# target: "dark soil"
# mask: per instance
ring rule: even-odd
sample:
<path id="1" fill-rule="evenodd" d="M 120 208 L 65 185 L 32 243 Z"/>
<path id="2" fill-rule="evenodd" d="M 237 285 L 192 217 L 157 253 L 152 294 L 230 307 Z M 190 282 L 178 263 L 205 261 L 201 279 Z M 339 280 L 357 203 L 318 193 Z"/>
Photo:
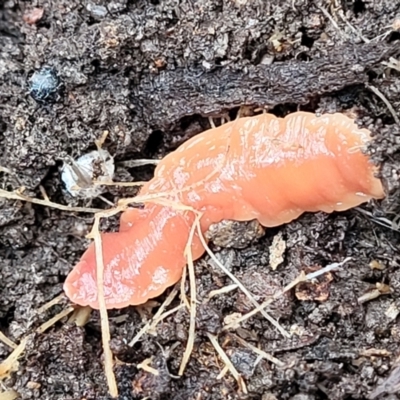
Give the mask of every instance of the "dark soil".
<path id="1" fill-rule="evenodd" d="M 7 0 L 0 4 L 0 188 L 11 191 L 24 187 L 27 195 L 42 198 L 40 184 L 53 202 L 72 204 L 61 185 L 60 168 L 67 156 L 75 157 L 92 149 L 105 130 L 110 132 L 104 146 L 118 161 L 162 157 L 190 137 L 210 127 L 208 117 L 235 117 L 241 105 L 252 115 L 260 106 L 279 116 L 298 110 L 349 113 L 376 135 L 370 150 L 380 167 L 388 195 L 385 200 L 361 207 L 371 215 L 355 210 L 333 215 L 308 214 L 282 228 L 270 230 L 243 249 L 213 247 L 217 255 L 260 301 L 305 271 L 353 257 L 341 271 L 331 273 L 330 279 L 321 278 L 320 285 L 299 288 L 272 306 L 270 312 L 293 336 L 287 340 L 259 314 L 228 334 L 221 330 L 225 316 L 251 311 L 251 306 L 239 290 L 206 299 L 210 291 L 232 283 L 206 256 L 196 264 L 199 305 L 194 352 L 183 377 L 176 378 L 186 343 L 189 317 L 183 308 L 157 325 L 157 335 L 146 335 L 133 349 L 126 345 L 157 309 L 144 311 L 133 307 L 110 313 L 113 352 L 121 362 L 115 367 L 121 399 L 333 399 L 400 398 L 395 392 L 400 386 L 399 364 L 400 322 L 398 318 L 400 287 L 400 236 L 395 223 L 399 213 L 400 130 L 395 115 L 400 116 L 400 71 L 382 64 L 400 56 L 400 5 L 398 1 L 340 0 L 113 0 Z M 87 246 L 93 215 L 67 212 L 0 197 L 0 330 L 17 343 L 26 335 L 31 334 L 17 371 L 4 381 L 4 387 L 16 390 L 22 399 L 109 399 L 104 375 L 99 318 L 96 311 L 84 328 L 62 321 L 42 334 L 33 334 L 35 328 L 65 307 L 67 302 L 39 315 L 36 310 L 61 292 L 64 279 Z M 49 98 L 37 103 L 29 94 L 29 78 L 44 65 L 54 67 L 62 83 Z M 224 367 L 206 334 L 218 335 L 219 342 L 247 383 L 248 395 L 241 393 L 232 375 L 216 378 Z M 281 232 L 286 243 L 284 262 L 275 272 L 269 268 L 269 248 L 276 233 Z M 118 168 L 116 180 L 138 180 L 151 177 L 151 168 Z M 245 348 L 233 334 L 277 357 L 286 367 L 279 368 Z M 388 284 L 390 292 L 361 304 L 356 299 L 376 289 L 377 284 Z M 128 189 L 112 188 L 103 196 L 114 202 L 130 193 Z M 151 366 L 159 371 L 158 377 L 136 368 L 137 364 L 153 356 Z M 39 22 L 25 17 L 35 6 L 45 10 Z M 378 89 L 394 109 L 394 115 L 370 87 Z M 5 359 L 12 349 L 0 343 L 0 358 Z M 380 217 L 394 222 L 391 228 L 378 224 Z M 96 198 L 91 205 L 104 208 L 105 204 Z M 110 229 L 115 222 L 107 221 L 102 228 Z M 178 298 L 170 307 L 180 304 Z"/>

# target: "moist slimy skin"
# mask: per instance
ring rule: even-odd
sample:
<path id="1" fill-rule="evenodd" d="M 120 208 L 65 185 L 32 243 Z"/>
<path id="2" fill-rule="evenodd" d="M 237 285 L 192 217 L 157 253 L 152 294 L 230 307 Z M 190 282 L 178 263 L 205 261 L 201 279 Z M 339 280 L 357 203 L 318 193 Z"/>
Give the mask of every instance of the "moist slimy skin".
<path id="1" fill-rule="evenodd" d="M 200 223 L 204 233 L 212 223 L 227 219 L 241 221 L 258 220 L 264 227 L 274 227 L 291 221 L 305 212 L 323 211 L 328 213 L 347 210 L 370 200 L 384 198 L 382 183 L 374 176 L 376 168 L 361 150 L 371 140 L 369 130 L 358 128 L 353 120 L 341 114 L 331 114 L 318 117 L 311 113 L 297 112 L 282 118 L 267 114 L 240 119 L 209 130 L 192 138 L 162 160 L 156 168 L 154 178 L 141 187 L 140 196 L 168 192 L 165 198 L 169 201 L 191 207 L 203 213 Z M 143 209 L 129 209 L 122 214 L 119 233 L 102 233 L 104 266 L 104 286 L 107 308 L 118 308 L 145 303 L 149 299 L 157 296 L 180 279 L 186 263 L 184 251 L 194 219 L 194 213 L 173 207 L 147 203 Z M 67 278 L 63 289 L 72 302 L 98 309 L 94 244 L 91 245 Z M 192 244 L 193 259 L 197 259 L 205 252 L 199 238 L 195 235 Z"/>

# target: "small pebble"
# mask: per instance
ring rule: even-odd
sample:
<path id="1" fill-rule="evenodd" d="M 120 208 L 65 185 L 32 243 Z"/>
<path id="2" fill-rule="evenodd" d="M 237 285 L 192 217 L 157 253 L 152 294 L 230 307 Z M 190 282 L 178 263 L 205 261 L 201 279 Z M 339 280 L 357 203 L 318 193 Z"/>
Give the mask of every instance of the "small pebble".
<path id="1" fill-rule="evenodd" d="M 48 66 L 46 66 L 35 72 L 31 77 L 29 81 L 29 92 L 31 96 L 35 101 L 39 103 L 43 103 L 56 100 L 58 92 L 61 86 L 61 81 L 55 68 Z"/>

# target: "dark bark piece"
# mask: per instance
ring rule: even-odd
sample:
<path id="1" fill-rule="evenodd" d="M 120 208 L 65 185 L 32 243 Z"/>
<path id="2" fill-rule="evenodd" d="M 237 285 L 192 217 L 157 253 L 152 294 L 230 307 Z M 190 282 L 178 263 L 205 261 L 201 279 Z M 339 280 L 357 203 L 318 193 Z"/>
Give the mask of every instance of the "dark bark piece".
<path id="1" fill-rule="evenodd" d="M 295 60 L 275 63 L 270 65 L 249 66 L 241 70 L 236 70 L 231 66 L 205 73 L 201 68 L 194 70 L 180 69 L 162 72 L 153 78 L 146 77 L 132 91 L 132 101 L 138 112 L 147 124 L 154 128 L 167 130 L 182 118 L 189 115 L 198 114 L 205 116 L 210 115 L 217 115 L 239 106 L 245 105 L 273 107 L 279 104 L 289 103 L 302 105 L 307 104 L 312 98 L 340 90 L 350 85 L 362 84 L 369 81 L 368 72 L 390 57 L 400 53 L 398 43 L 390 44 L 377 43 L 356 45 L 350 44 L 335 49 L 326 56 L 308 62 Z"/>

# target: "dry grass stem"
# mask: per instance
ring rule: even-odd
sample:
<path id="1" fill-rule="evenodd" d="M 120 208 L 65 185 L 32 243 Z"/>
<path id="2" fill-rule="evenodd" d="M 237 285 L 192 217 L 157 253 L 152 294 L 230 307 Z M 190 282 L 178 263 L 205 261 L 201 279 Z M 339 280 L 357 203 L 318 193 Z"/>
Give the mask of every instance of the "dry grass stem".
<path id="1" fill-rule="evenodd" d="M 388 67 L 388 68 L 396 70 L 400 72 L 400 61 L 395 59 L 396 58 L 391 57 L 390 59 L 389 57 L 389 62 L 382 62 L 382 64 Z M 389 33 L 391 32 L 390 30 Z"/>
<path id="2" fill-rule="evenodd" d="M 94 181 L 91 183 L 95 186 L 111 186 L 128 187 L 143 186 L 146 182 L 141 181 L 135 182 L 124 182 L 106 181 Z"/>
<path id="3" fill-rule="evenodd" d="M 151 357 L 150 357 L 141 362 L 142 363 L 137 364 L 137 368 L 145 371 L 154 375 L 155 376 L 159 376 L 159 371 L 156 369 L 150 366 L 151 363 L 153 358 Z"/>
<path id="4" fill-rule="evenodd" d="M 224 367 L 218 375 L 216 379 L 220 380 L 221 379 L 229 372 L 229 368 L 225 365 Z"/>
<path id="5" fill-rule="evenodd" d="M 68 321 L 70 323 L 75 323 L 76 326 L 81 327 L 86 325 L 90 318 L 91 312 L 92 312 L 92 308 L 88 306 L 84 307 L 79 307 L 75 309 Z"/>
<path id="6" fill-rule="evenodd" d="M 239 386 L 239 387 L 244 394 L 247 394 L 247 389 L 245 383 L 243 379 L 234 366 L 222 348 L 219 344 L 217 338 L 213 335 L 207 332 L 207 336 L 220 357 L 229 371 L 233 376 L 237 382 Z"/>
<path id="7" fill-rule="evenodd" d="M 16 391 L 12 390 L 8 390 L 4 392 L 0 392 L 0 400 L 13 400 L 18 398 L 19 396 L 19 395 Z"/>
<path id="8" fill-rule="evenodd" d="M 156 324 L 155 321 L 159 321 L 166 307 L 172 303 L 178 292 L 178 289 L 176 285 L 175 287 L 171 292 L 153 317 L 151 321 L 149 321 L 146 325 L 142 327 L 132 340 L 127 344 L 131 347 L 140 340 L 141 337 L 149 331 L 155 328 Z"/>
<path id="9" fill-rule="evenodd" d="M 265 301 L 259 306 L 253 310 L 246 314 L 236 319 L 223 327 L 223 331 L 234 329 L 238 326 L 238 324 L 246 320 L 255 315 L 263 309 L 267 307 L 284 294 L 292 289 L 300 283 L 305 281 L 312 280 L 321 275 L 327 272 L 338 269 L 351 259 L 350 256 L 343 261 L 339 263 L 333 263 L 315 272 L 311 273 L 307 275 L 302 271 L 298 277 L 283 288 L 283 290 L 278 292 L 273 296 Z"/>
<path id="10" fill-rule="evenodd" d="M 393 221 L 388 219 L 384 217 L 379 217 L 375 216 L 370 212 L 363 209 L 359 207 L 354 208 L 361 213 L 367 216 L 374 222 L 380 225 L 393 230 L 397 232 L 400 232 L 400 226 L 399 222 L 397 222 L 399 216 L 397 214 L 396 217 Z"/>
<path id="11" fill-rule="evenodd" d="M 243 346 L 248 348 L 261 357 L 273 363 L 279 367 L 284 367 L 284 363 L 278 359 L 267 353 L 253 345 L 247 342 L 243 339 L 236 335 L 232 334 L 230 334 L 231 337 Z"/>
<path id="12" fill-rule="evenodd" d="M 367 44 L 370 43 L 370 40 L 363 36 L 363 35 L 360 30 L 356 29 L 353 25 L 352 26 L 345 16 L 343 10 L 339 10 L 338 13 L 339 16 L 354 33 Z"/>
<path id="13" fill-rule="evenodd" d="M 228 293 L 238 288 L 239 286 L 236 284 L 230 284 L 232 285 L 228 285 L 216 290 L 210 291 L 208 295 L 208 299 L 209 301 L 212 297 L 223 294 Z"/>
<path id="14" fill-rule="evenodd" d="M 0 380 L 2 380 L 8 377 L 10 373 L 18 369 L 18 358 L 21 356 L 25 349 L 27 341 L 27 338 L 23 338 L 20 343 L 13 351 L 0 365 Z"/>
<path id="15" fill-rule="evenodd" d="M 29 197 L 16 192 L 11 192 L 1 189 L 0 190 L 0 197 L 9 199 L 25 201 L 28 202 L 57 209 L 64 211 L 80 212 L 91 213 L 96 213 L 102 211 L 101 209 L 92 208 L 84 207 L 76 207 L 64 205 L 45 200 Z"/>
<path id="16" fill-rule="evenodd" d="M 290 337 L 290 335 L 276 320 L 271 317 L 255 299 L 253 296 L 239 280 L 219 261 L 211 250 L 208 246 L 201 231 L 200 224 L 196 227 L 198 228 L 198 234 L 203 245 L 209 255 L 212 259 L 231 280 L 237 284 L 240 289 L 249 299 L 252 303 L 266 319 L 274 325 L 284 337 Z"/>
<path id="17" fill-rule="evenodd" d="M 46 303 L 38 309 L 37 310 L 36 312 L 39 314 L 43 313 L 49 309 L 53 306 L 59 304 L 65 297 L 64 293 L 62 293 L 54 298 L 50 301 Z"/>
<path id="18" fill-rule="evenodd" d="M 181 304 L 167 311 L 158 317 L 159 318 L 154 319 L 150 326 L 150 327 L 149 331 L 153 331 L 159 322 L 160 322 L 171 315 L 178 311 L 186 306 L 185 304 Z"/>
<path id="19" fill-rule="evenodd" d="M 36 332 L 40 334 L 44 332 L 52 326 L 57 322 L 68 315 L 74 311 L 74 307 L 70 306 L 53 317 L 37 328 Z"/>
<path id="20" fill-rule="evenodd" d="M 184 268 L 180 283 L 180 288 L 181 300 L 184 304 L 189 311 L 190 309 L 190 304 L 188 299 L 186 295 L 185 286 L 187 275 L 187 268 Z"/>
<path id="21" fill-rule="evenodd" d="M 347 39 L 347 35 L 342 31 L 338 25 L 335 20 L 329 12 L 324 7 L 320 6 L 319 8 L 322 12 L 329 20 L 335 28 L 340 34 L 343 38 Z"/>
<path id="22" fill-rule="evenodd" d="M 160 160 L 150 159 L 138 159 L 134 160 L 127 160 L 118 162 L 117 165 L 123 166 L 129 168 L 133 168 L 146 165 L 155 165 L 159 164 Z"/>
<path id="23" fill-rule="evenodd" d="M 1 341 L 6 345 L 11 348 L 14 349 L 18 347 L 19 346 L 10 339 L 1 331 L 0 332 L 0 341 Z"/>
<path id="24" fill-rule="evenodd" d="M 187 260 L 187 268 L 189 272 L 190 292 L 190 310 L 189 333 L 186 348 L 182 359 L 178 374 L 182 376 L 189 360 L 193 349 L 195 337 L 196 306 L 196 286 L 194 266 L 192 252 L 191 247 L 193 240 L 195 230 L 202 216 L 202 213 L 195 213 L 196 216 L 191 228 L 187 244 L 184 253 Z"/>
<path id="25" fill-rule="evenodd" d="M 104 268 L 101 236 L 99 230 L 99 226 L 100 220 L 103 214 L 98 212 L 95 216 L 95 221 L 91 232 L 89 238 L 94 239 L 95 245 L 96 264 L 97 284 L 97 292 L 101 323 L 103 349 L 104 353 L 104 360 L 105 372 L 110 395 L 115 398 L 118 396 L 118 390 L 115 376 L 113 370 L 113 357 L 110 346 L 110 333 L 107 309 L 104 292 Z"/>
<path id="26" fill-rule="evenodd" d="M 375 87 L 371 85 L 366 83 L 365 86 L 384 102 L 384 104 L 385 104 L 392 115 L 394 120 L 395 120 L 396 124 L 400 126 L 400 120 L 396 112 L 391 104 L 383 94 L 382 92 L 381 92 Z"/>

